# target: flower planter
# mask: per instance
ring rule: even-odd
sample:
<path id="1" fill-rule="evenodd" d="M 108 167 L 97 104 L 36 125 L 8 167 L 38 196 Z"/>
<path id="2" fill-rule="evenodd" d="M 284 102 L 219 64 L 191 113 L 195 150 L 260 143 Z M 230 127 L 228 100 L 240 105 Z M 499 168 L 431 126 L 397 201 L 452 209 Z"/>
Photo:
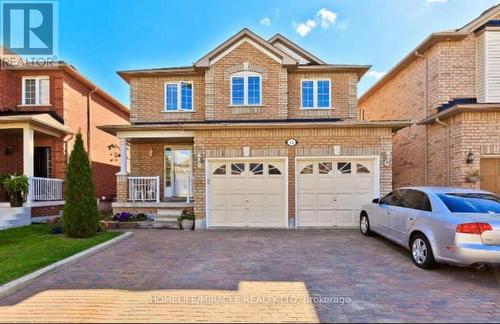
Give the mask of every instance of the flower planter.
<path id="1" fill-rule="evenodd" d="M 194 221 L 186 219 L 185 219 L 181 221 L 181 227 L 184 231 L 188 231 L 192 230 L 194 225 Z"/>
<path id="2" fill-rule="evenodd" d="M 18 193 L 10 196 L 10 206 L 13 207 L 22 207 L 23 205 L 23 198 L 22 193 Z"/>

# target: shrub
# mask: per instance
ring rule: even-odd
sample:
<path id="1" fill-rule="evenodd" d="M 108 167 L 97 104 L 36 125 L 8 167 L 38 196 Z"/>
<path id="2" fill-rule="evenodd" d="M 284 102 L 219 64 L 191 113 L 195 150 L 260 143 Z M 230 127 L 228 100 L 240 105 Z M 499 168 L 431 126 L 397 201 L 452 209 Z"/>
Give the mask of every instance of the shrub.
<path id="1" fill-rule="evenodd" d="M 109 229 L 109 227 L 107 223 L 103 221 L 100 221 L 99 224 L 98 232 L 99 232 L 103 233 L 108 231 Z"/>
<path id="2" fill-rule="evenodd" d="M 112 218 L 113 221 L 124 222 L 135 222 L 144 221 L 148 219 L 147 215 L 143 214 L 145 213 L 140 213 L 136 215 L 126 212 L 120 212 L 122 213 L 115 214 Z"/>
<path id="3" fill-rule="evenodd" d="M 98 228 L 98 223 L 99 219 L 95 189 L 92 178 L 91 168 L 87 153 L 85 152 L 81 133 L 77 133 L 76 137 L 74 147 L 69 159 L 65 181 L 66 190 L 65 194 L 64 221 L 64 228 L 66 233 L 69 237 L 82 238 L 89 237 L 95 235 Z"/>
<path id="4" fill-rule="evenodd" d="M 51 234 L 62 234 L 64 229 L 64 227 L 63 220 L 59 217 L 52 219 L 47 221 L 48 231 Z"/>
<path id="5" fill-rule="evenodd" d="M 195 221 L 195 215 L 194 211 L 186 209 L 182 211 L 181 215 L 178 219 L 178 221 L 186 220 L 190 220 Z"/>

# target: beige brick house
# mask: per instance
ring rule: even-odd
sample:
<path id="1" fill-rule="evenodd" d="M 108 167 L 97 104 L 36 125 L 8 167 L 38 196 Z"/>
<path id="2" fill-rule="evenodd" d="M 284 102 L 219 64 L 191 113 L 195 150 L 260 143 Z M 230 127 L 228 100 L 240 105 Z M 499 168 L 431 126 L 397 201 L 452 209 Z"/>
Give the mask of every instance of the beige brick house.
<path id="1" fill-rule="evenodd" d="M 481 16 L 456 30 L 433 33 L 404 58 L 376 84 L 359 99 L 359 119 L 367 121 L 406 118 L 411 118 L 413 122 L 411 126 L 397 132 L 393 139 L 393 183 L 395 187 L 407 185 L 445 185 L 478 188 L 500 193 L 500 16 L 500 6 L 496 5 L 484 12 Z"/>
<path id="2" fill-rule="evenodd" d="M 391 190 L 392 135 L 395 130 L 405 127 L 408 123 L 392 121 L 376 122 L 357 121 L 357 83 L 370 66 L 327 64 L 281 35 L 265 40 L 245 28 L 190 66 L 118 72 L 130 84 L 131 102 L 131 124 L 127 126 L 106 126 L 101 128 L 121 139 L 122 164 L 118 179 L 117 201 L 113 205 L 114 211 L 146 212 L 158 218 L 173 215 L 183 208 L 193 208 L 196 215 L 196 228 L 231 227 L 261 227 L 290 228 L 312 226 L 352 226 L 357 225 L 360 205 Z"/>

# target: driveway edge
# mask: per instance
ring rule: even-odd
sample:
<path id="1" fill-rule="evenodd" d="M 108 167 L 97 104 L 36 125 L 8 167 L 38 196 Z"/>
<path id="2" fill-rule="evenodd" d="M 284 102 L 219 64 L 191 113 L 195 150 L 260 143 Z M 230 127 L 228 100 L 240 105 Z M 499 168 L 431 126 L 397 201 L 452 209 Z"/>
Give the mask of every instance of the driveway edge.
<path id="1" fill-rule="evenodd" d="M 17 291 L 27 286 L 36 279 L 47 272 L 70 265 L 82 259 L 90 256 L 133 236 L 134 232 L 126 232 L 117 237 L 85 250 L 49 265 L 34 272 L 33 272 L 0 286 L 0 299 L 12 294 Z"/>

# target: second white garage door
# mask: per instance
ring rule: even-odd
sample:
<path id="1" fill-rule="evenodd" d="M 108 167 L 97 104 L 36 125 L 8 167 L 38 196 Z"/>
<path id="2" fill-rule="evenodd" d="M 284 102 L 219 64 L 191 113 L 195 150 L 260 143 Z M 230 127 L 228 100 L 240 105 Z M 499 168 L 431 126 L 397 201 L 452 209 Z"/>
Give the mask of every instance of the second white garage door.
<path id="1" fill-rule="evenodd" d="M 250 160 L 252 161 L 219 161 L 210 163 L 209 174 L 209 227 L 253 227 L 274 228 L 287 226 L 286 205 L 286 174 L 285 161 Z"/>
<path id="2" fill-rule="evenodd" d="M 335 226 L 344 227 L 358 226 L 360 207 L 364 204 L 369 202 L 376 196 L 376 173 L 374 160 L 342 160 L 325 158 L 316 160 L 299 160 L 297 164 L 297 225 L 304 227 L 331 227 Z"/>

